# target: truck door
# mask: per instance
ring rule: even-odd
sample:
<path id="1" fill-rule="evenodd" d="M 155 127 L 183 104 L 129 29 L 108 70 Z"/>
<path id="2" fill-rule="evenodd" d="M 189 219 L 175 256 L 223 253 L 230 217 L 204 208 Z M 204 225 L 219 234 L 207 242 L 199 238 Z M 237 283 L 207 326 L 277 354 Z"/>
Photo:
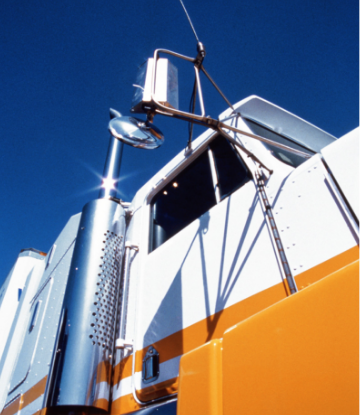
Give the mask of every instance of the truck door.
<path id="1" fill-rule="evenodd" d="M 209 143 L 193 156 L 191 162 L 171 173 L 160 188 L 151 193 L 140 215 L 135 215 L 134 220 L 141 220 L 140 250 L 136 258 L 138 262 L 136 287 L 134 343 L 134 362 L 132 372 L 136 400 L 143 403 L 157 400 L 176 392 L 180 357 L 185 353 L 207 342 L 213 338 L 221 337 L 225 330 L 263 307 L 267 300 L 258 295 L 265 289 L 283 283 L 251 172 L 235 148 L 224 138 L 218 135 L 210 138 Z"/>

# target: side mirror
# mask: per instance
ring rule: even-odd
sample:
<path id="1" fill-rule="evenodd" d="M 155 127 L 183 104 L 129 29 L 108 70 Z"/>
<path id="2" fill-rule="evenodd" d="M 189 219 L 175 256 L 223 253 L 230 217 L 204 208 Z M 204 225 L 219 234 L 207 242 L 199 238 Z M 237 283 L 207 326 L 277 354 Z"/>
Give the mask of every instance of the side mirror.
<path id="1" fill-rule="evenodd" d="M 155 149 L 162 145 L 164 141 L 164 137 L 161 131 L 151 123 L 148 121 L 144 121 L 133 117 L 125 116 L 119 116 L 111 119 L 108 126 L 109 131 L 111 135 L 124 143 L 137 148 L 141 148 L 150 150 Z"/>

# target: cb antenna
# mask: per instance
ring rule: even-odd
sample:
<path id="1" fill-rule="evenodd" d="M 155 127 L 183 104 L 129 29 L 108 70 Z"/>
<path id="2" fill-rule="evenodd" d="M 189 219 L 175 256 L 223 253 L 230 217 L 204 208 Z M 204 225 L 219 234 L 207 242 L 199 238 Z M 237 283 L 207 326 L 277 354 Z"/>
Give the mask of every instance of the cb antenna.
<path id="1" fill-rule="evenodd" d="M 194 63 L 197 68 L 201 67 L 206 54 L 205 48 L 203 44 L 199 39 L 195 30 L 194 26 L 188 13 L 182 0 L 179 0 L 183 8 L 188 20 L 197 42 L 197 50 L 198 54 L 196 58 Z M 192 94 L 191 96 L 189 110 L 194 114 L 195 112 L 196 98 L 197 84 L 197 80 L 195 76 L 195 79 Z M 189 137 L 187 147 L 191 150 L 191 145 L 193 133 L 193 122 L 189 121 Z"/>
<path id="2" fill-rule="evenodd" d="M 193 32 L 197 42 L 197 48 L 198 54 L 195 60 L 195 64 L 198 68 L 202 66 L 201 65 L 205 57 L 206 53 L 206 52 L 205 48 L 203 44 L 199 39 L 196 33 L 194 26 L 188 13 L 182 0 L 179 0 L 183 8 L 188 20 Z"/>
<path id="3" fill-rule="evenodd" d="M 183 8 L 188 20 L 193 32 L 198 44 L 201 43 L 196 33 L 195 29 L 193 25 L 190 17 L 188 13 L 182 0 L 179 0 Z"/>

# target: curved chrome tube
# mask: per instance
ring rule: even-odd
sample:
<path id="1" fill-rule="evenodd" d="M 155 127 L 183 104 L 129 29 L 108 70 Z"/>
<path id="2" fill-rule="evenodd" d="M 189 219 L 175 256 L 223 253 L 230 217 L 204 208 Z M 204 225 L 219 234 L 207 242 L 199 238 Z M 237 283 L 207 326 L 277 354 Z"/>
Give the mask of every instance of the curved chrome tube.
<path id="1" fill-rule="evenodd" d="M 117 183 L 119 179 L 120 169 L 123 150 L 123 143 L 114 137 L 110 136 L 108 151 L 105 163 L 101 188 L 99 192 L 99 199 L 102 198 L 117 197 Z"/>

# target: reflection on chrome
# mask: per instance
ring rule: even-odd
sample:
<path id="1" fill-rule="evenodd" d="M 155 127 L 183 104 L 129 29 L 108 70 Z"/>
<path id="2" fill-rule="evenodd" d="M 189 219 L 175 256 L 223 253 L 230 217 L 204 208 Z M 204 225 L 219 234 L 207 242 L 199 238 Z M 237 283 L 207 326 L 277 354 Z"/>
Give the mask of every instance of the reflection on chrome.
<path id="1" fill-rule="evenodd" d="M 109 123 L 108 128 L 112 136 L 123 142 L 136 148 L 151 149 L 158 148 L 164 141 L 164 137 L 160 130 L 155 127 L 152 123 L 135 118 L 133 117 L 123 116 L 111 119 Z"/>
<path id="2" fill-rule="evenodd" d="M 117 181 L 109 177 L 107 178 L 103 178 L 102 181 L 101 187 L 106 190 L 108 191 L 111 190 L 116 189 L 115 185 Z"/>

